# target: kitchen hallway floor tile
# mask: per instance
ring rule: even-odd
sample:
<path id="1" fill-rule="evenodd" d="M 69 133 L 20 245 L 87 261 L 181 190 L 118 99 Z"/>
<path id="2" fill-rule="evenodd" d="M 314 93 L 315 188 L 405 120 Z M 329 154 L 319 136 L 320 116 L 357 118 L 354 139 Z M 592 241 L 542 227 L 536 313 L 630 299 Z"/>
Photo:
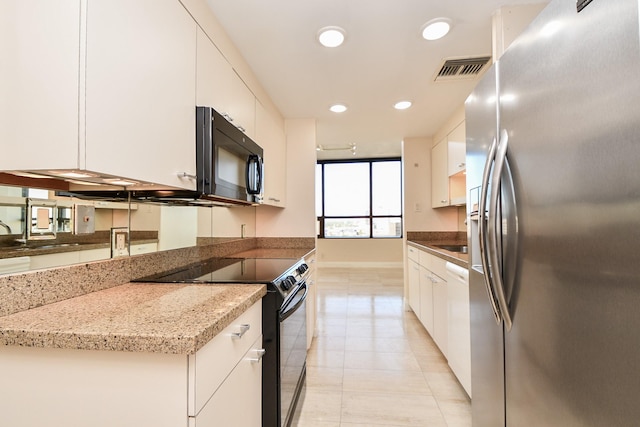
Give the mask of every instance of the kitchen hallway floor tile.
<path id="1" fill-rule="evenodd" d="M 314 339 L 307 358 L 307 391 L 300 407 L 300 420 L 296 427 L 389 427 L 416 426 L 471 427 L 470 400 L 450 370 L 446 360 L 413 312 L 403 310 L 403 269 L 389 268 L 327 268 L 319 267 L 317 281 L 318 306 L 317 335 Z"/>

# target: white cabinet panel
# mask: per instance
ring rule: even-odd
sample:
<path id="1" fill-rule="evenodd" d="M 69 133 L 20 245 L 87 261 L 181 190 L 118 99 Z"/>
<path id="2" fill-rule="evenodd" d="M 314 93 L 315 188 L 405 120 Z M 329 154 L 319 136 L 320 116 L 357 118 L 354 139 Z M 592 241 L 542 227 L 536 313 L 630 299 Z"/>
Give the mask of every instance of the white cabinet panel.
<path id="1" fill-rule="evenodd" d="M 262 348 L 262 336 L 260 336 L 243 356 L 230 374 L 201 411 L 195 418 L 191 419 L 189 425 L 197 427 L 216 427 L 220 426 L 251 427 L 260 426 L 262 418 L 261 405 L 262 362 L 258 360 L 257 352 Z"/>
<path id="2" fill-rule="evenodd" d="M 434 314 L 433 305 L 434 301 L 433 296 L 433 282 L 430 271 L 420 265 L 420 277 L 419 281 L 420 287 L 420 315 L 419 317 L 423 325 L 433 338 L 434 332 Z"/>
<path id="3" fill-rule="evenodd" d="M 447 153 L 448 149 L 446 139 L 444 139 L 432 148 L 432 154 L 431 163 L 432 167 L 431 171 L 432 185 L 432 207 L 434 208 L 446 206 L 449 206 L 449 196 L 448 173 L 447 166 L 448 168 Z"/>
<path id="4" fill-rule="evenodd" d="M 448 175 L 450 176 L 463 171 L 466 169 L 466 135 L 465 122 L 463 121 L 447 136 L 448 148 Z"/>
<path id="5" fill-rule="evenodd" d="M 79 262 L 89 262 L 93 261 L 109 259 L 111 256 L 111 248 L 99 248 L 97 249 L 83 250 L 79 251 Z"/>
<path id="6" fill-rule="evenodd" d="M 286 203 L 286 140 L 283 127 L 283 123 L 278 123 L 269 114 L 261 104 L 257 101 L 256 106 L 256 141 L 264 150 L 265 177 L 264 184 L 264 203 L 268 205 L 280 207 L 285 207 Z"/>
<path id="7" fill-rule="evenodd" d="M 471 366 L 470 343 L 470 309 L 468 277 L 464 278 L 457 274 L 449 274 L 448 287 L 448 319 L 449 323 L 448 334 L 448 361 L 451 368 L 470 397 L 471 395 Z"/>
<path id="8" fill-rule="evenodd" d="M 189 392 L 189 415 L 194 416 L 199 413 L 206 403 L 233 369 L 241 358 L 250 348 L 261 334 L 262 305 L 259 301 L 234 321 L 194 355 L 189 356 L 190 383 Z"/>
<path id="9" fill-rule="evenodd" d="M 1 425 L 6 426 L 125 427 L 152 426 L 157 427 L 178 427 L 187 425 L 185 392 L 187 387 L 186 360 L 185 355 L 171 355 L 155 353 L 148 353 L 0 346 L 0 391 L 3 397 L 0 401 Z"/>
<path id="10" fill-rule="evenodd" d="M 448 350 L 447 346 L 448 340 L 448 293 L 447 289 L 448 285 L 447 281 L 440 277 L 432 273 L 433 285 L 433 330 L 432 337 L 445 357 L 448 357 Z"/>
<path id="11" fill-rule="evenodd" d="M 255 97 L 251 91 L 240 78 L 215 45 L 199 27 L 197 33 L 197 90 L 196 101 L 199 106 L 210 106 L 220 113 L 230 118 L 233 124 L 244 129 L 245 134 L 254 140 L 256 135 L 256 102 Z"/>
<path id="12" fill-rule="evenodd" d="M 145 243 L 143 244 L 131 244 L 130 251 L 131 251 L 131 255 L 137 255 L 155 252 L 158 250 L 158 243 Z"/>
<path id="13" fill-rule="evenodd" d="M 64 168 L 76 168 L 78 160 L 78 118 L 80 30 L 80 1 L 53 2 L 48 0 L 8 0 L 0 2 L 0 51 L 2 55 L 0 66 L 0 140 L 9 150 L 0 157 L 0 170 Z"/>
<path id="14" fill-rule="evenodd" d="M 89 0 L 87 14 L 86 105 L 86 169 L 165 185 L 195 189 L 195 181 L 178 177 L 177 173 L 184 172 L 195 175 L 195 104 L 196 48 L 196 23 L 177 0 Z"/>
<path id="15" fill-rule="evenodd" d="M 418 263 L 410 259 L 408 262 L 408 274 L 409 290 L 408 288 L 409 296 L 409 304 L 416 316 L 420 317 L 421 313 L 420 304 L 420 268 Z"/>
<path id="16" fill-rule="evenodd" d="M 431 171 L 432 183 L 432 208 L 456 205 L 464 205 L 466 198 L 466 176 L 462 173 L 466 168 L 466 136 L 465 121 L 463 121 L 455 128 L 432 149 L 432 167 Z"/>

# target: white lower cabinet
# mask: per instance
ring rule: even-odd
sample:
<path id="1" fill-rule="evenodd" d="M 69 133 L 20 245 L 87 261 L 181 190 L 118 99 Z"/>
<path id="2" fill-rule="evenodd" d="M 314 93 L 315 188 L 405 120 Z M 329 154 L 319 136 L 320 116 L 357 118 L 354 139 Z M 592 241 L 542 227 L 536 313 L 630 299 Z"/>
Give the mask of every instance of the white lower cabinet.
<path id="1" fill-rule="evenodd" d="M 262 335 L 261 331 L 262 302 L 257 302 L 193 355 L 113 351 L 78 350 L 11 346 L 0 346 L 0 413 L 2 426 L 129 427 L 151 426 L 156 427 L 220 426 L 253 427 L 261 425 Z"/>
<path id="2" fill-rule="evenodd" d="M 146 243 L 136 244 L 132 243 L 130 249 L 131 255 L 137 255 L 155 252 L 157 252 L 158 248 L 158 243 Z"/>
<path id="3" fill-rule="evenodd" d="M 433 281 L 431 277 L 431 272 L 423 266 L 419 266 L 420 274 L 420 305 L 419 318 L 424 326 L 433 338 L 434 330 L 434 322 L 433 299 Z"/>
<path id="4" fill-rule="evenodd" d="M 409 259 L 407 264 L 408 272 L 408 282 L 409 286 L 408 291 L 408 301 L 411 308 L 416 315 L 420 318 L 420 266 L 415 260 Z"/>
<path id="5" fill-rule="evenodd" d="M 412 309 L 448 361 L 453 372 L 467 392 L 471 397 L 470 336 L 470 322 L 468 280 L 461 279 L 447 271 L 446 260 L 415 247 L 407 246 L 407 252 L 408 301 Z"/>
<path id="6" fill-rule="evenodd" d="M 432 337 L 445 357 L 448 357 L 448 285 L 447 281 L 432 273 L 433 287 L 433 330 Z"/>
<path id="7" fill-rule="evenodd" d="M 111 256 L 110 248 L 97 248 L 99 249 L 77 250 L 65 252 L 32 256 L 30 268 L 35 270 L 49 268 L 66 265 L 71 265 L 86 262 L 109 259 Z"/>
<path id="8" fill-rule="evenodd" d="M 200 412 L 194 417 L 189 417 L 189 427 L 212 427 L 219 426 L 252 427 L 261 425 L 261 393 L 262 365 L 259 352 L 262 347 L 262 336 L 260 336 L 243 356 L 233 370 L 211 397 Z"/>
<path id="9" fill-rule="evenodd" d="M 448 297 L 449 324 L 448 349 L 449 356 L 448 359 L 449 365 L 470 397 L 472 396 L 471 383 L 471 364 L 470 341 L 470 307 L 468 277 L 455 271 L 449 274 Z"/>

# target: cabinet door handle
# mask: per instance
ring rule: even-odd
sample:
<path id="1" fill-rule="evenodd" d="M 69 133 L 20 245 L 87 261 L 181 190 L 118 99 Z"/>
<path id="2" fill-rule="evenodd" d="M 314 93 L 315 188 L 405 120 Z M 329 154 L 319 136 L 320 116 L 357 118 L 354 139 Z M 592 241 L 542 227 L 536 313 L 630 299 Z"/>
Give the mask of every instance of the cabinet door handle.
<path id="1" fill-rule="evenodd" d="M 178 172 L 177 175 L 182 178 L 187 178 L 195 180 L 197 179 L 197 176 L 193 174 L 189 174 L 188 172 Z"/>
<path id="2" fill-rule="evenodd" d="M 253 358 L 249 358 L 248 360 L 253 363 L 259 363 L 263 357 L 265 355 L 266 351 L 265 349 L 259 349 L 257 350 L 256 351 L 256 356 L 258 357 Z"/>
<path id="3" fill-rule="evenodd" d="M 250 324 L 243 324 L 240 326 L 240 330 L 241 331 L 232 333 L 232 338 L 237 339 L 238 339 L 242 338 L 245 333 L 250 330 Z"/>
<path id="4" fill-rule="evenodd" d="M 464 163 L 460 163 L 457 165 L 459 169 L 460 168 L 465 167 L 466 163 L 462 162 Z"/>
<path id="5" fill-rule="evenodd" d="M 448 203 L 448 200 L 444 199 L 439 202 L 443 203 Z"/>

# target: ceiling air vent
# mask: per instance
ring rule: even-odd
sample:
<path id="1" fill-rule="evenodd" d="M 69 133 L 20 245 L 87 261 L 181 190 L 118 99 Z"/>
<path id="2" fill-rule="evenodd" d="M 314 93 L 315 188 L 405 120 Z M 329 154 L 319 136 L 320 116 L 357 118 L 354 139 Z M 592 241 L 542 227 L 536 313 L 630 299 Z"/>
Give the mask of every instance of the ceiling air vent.
<path id="1" fill-rule="evenodd" d="M 477 77 L 489 62 L 491 58 L 490 56 L 484 56 L 482 57 L 463 58 L 453 59 L 446 59 L 435 74 L 434 81 L 448 81 L 466 79 L 472 79 Z"/>

